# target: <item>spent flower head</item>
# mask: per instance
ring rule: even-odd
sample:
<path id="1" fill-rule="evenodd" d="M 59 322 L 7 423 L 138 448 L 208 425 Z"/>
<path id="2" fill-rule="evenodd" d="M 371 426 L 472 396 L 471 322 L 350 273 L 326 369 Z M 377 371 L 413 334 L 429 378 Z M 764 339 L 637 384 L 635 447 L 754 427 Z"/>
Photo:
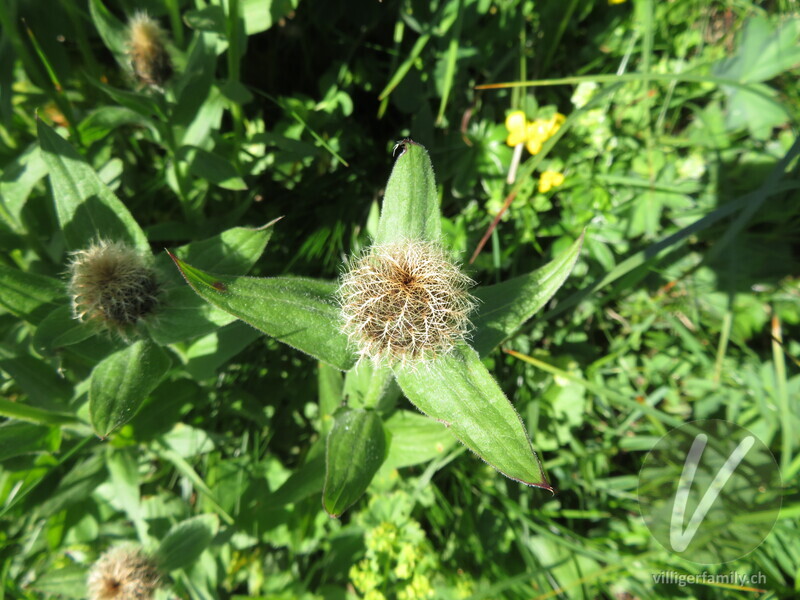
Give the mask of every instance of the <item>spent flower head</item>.
<path id="1" fill-rule="evenodd" d="M 101 240 L 92 244 L 88 248 L 73 253 L 69 269 L 70 280 L 68 286 L 74 317 L 82 321 L 98 323 L 110 330 L 123 333 L 137 324 L 139 320 L 154 313 L 158 305 L 161 288 L 155 271 L 134 249 L 122 243 Z"/>
<path id="2" fill-rule="evenodd" d="M 173 71 L 171 59 L 166 47 L 166 35 L 159 23 L 143 11 L 135 13 L 129 20 L 128 29 L 128 45 L 133 73 L 141 83 L 156 88 L 161 88 L 171 76 Z"/>
<path id="3" fill-rule="evenodd" d="M 476 302 L 467 290 L 474 284 L 435 242 L 408 241 L 372 246 L 363 254 L 350 260 L 347 270 L 341 277 L 339 295 L 343 318 L 343 329 L 356 347 L 360 357 L 372 359 L 375 363 L 394 362 L 411 363 L 444 354 L 467 335 L 470 326 L 469 315 Z"/>
<path id="4" fill-rule="evenodd" d="M 135 548 L 118 547 L 108 551 L 99 558 L 90 569 L 88 577 L 89 600 L 150 600 L 161 582 L 161 575 L 154 560 Z"/>

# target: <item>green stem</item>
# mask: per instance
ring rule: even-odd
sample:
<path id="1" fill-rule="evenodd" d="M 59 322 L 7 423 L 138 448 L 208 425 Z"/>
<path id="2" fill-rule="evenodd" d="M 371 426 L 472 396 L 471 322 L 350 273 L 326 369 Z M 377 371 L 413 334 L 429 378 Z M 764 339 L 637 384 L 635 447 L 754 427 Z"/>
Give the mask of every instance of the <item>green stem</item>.
<path id="1" fill-rule="evenodd" d="M 382 397 L 390 381 L 393 374 L 389 367 L 381 366 L 379 367 L 374 367 L 372 375 L 370 379 L 370 383 L 363 400 L 364 408 L 371 409 L 375 408 Z"/>
<path id="2" fill-rule="evenodd" d="M 179 48 L 183 49 L 184 45 L 184 38 L 183 29 L 178 2 L 178 0 L 168 0 L 166 2 L 169 13 L 170 22 L 175 43 Z"/>

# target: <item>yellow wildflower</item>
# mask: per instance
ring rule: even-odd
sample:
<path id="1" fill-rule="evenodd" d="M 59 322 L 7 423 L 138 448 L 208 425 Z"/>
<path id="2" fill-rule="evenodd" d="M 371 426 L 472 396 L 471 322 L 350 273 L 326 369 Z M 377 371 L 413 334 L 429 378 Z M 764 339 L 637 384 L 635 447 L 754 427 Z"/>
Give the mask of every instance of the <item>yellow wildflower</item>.
<path id="1" fill-rule="evenodd" d="M 548 170 L 543 172 L 540 177 L 538 187 L 538 191 L 541 193 L 546 193 L 552 188 L 560 186 L 564 181 L 564 176 L 562 173 Z"/>
<path id="2" fill-rule="evenodd" d="M 507 145 L 513 147 L 526 141 L 527 135 L 527 131 L 526 127 L 527 121 L 524 111 L 518 110 L 510 113 L 506 118 L 505 124 L 509 134 L 506 141 Z"/>
<path id="3" fill-rule="evenodd" d="M 620 4 L 625 2 L 627 0 L 608 0 L 608 3 L 611 5 Z"/>
<path id="4" fill-rule="evenodd" d="M 540 152 L 543 144 L 556 133 L 566 119 L 564 115 L 556 113 L 549 119 L 538 119 L 528 122 L 523 111 L 513 111 L 507 116 L 505 124 L 509 132 L 506 144 L 513 147 L 525 142 L 526 147 L 531 154 L 536 154 Z"/>

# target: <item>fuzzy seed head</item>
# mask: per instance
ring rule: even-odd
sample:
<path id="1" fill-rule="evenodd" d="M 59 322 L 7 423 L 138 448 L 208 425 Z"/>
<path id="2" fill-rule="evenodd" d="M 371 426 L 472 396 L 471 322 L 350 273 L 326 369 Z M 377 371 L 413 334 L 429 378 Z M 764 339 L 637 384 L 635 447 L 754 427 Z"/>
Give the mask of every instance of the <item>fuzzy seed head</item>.
<path id="1" fill-rule="evenodd" d="M 161 88 L 172 75 L 172 63 L 165 43 L 166 35 L 156 20 L 152 18 L 145 12 L 137 12 L 130 19 L 128 29 L 128 44 L 133 72 L 136 78 L 142 83 L 155 88 Z"/>
<path id="2" fill-rule="evenodd" d="M 99 323 L 112 330 L 123 332 L 136 324 L 139 320 L 152 314 L 157 308 L 161 289 L 154 270 L 133 249 L 122 243 L 99 241 L 87 248 L 74 253 L 69 268 L 70 277 L 69 288 L 74 317 L 82 321 Z"/>
<path id="3" fill-rule="evenodd" d="M 431 242 L 405 241 L 401 243 L 373 246 L 363 254 L 352 259 L 340 281 L 339 296 L 343 319 L 343 329 L 357 349 L 360 356 L 381 363 L 386 361 L 412 363 L 446 353 L 468 334 L 470 326 L 468 317 L 475 304 L 475 299 L 466 291 L 475 283 L 460 271 L 440 247 Z"/>
<path id="4" fill-rule="evenodd" d="M 161 576 L 154 561 L 137 549 L 123 548 L 115 548 L 108 551 L 99 558 L 90 569 L 88 577 L 89 600 L 150 600 L 159 585 Z"/>

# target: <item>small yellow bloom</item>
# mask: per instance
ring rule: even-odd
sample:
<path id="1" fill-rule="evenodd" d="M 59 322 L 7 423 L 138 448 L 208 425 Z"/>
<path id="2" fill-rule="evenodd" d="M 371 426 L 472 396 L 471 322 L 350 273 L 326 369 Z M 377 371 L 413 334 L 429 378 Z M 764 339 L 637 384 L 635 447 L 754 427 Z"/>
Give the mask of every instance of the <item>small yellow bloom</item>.
<path id="1" fill-rule="evenodd" d="M 543 144 L 556 133 L 566 119 L 564 115 L 556 113 L 549 119 L 538 119 L 528 122 L 523 111 L 514 111 L 507 116 L 505 124 L 509 132 L 506 142 L 511 147 L 524 143 L 531 154 L 536 154 L 541 151 Z"/>
<path id="2" fill-rule="evenodd" d="M 625 2 L 627 0 L 608 0 L 608 3 L 611 5 L 620 4 Z"/>
<path id="3" fill-rule="evenodd" d="M 538 189 L 539 193 L 545 193 L 555 187 L 562 185 L 565 179 L 562 173 L 554 171 L 544 171 L 541 175 L 539 180 Z"/>
<path id="4" fill-rule="evenodd" d="M 512 147 L 524 142 L 527 136 L 526 127 L 526 120 L 525 113 L 521 110 L 510 112 L 506 119 L 505 124 L 509 134 L 506 143 Z"/>

